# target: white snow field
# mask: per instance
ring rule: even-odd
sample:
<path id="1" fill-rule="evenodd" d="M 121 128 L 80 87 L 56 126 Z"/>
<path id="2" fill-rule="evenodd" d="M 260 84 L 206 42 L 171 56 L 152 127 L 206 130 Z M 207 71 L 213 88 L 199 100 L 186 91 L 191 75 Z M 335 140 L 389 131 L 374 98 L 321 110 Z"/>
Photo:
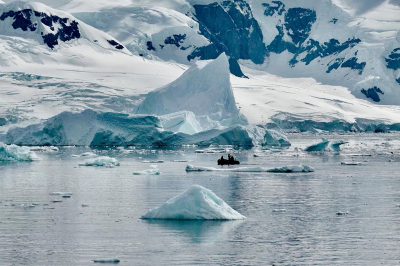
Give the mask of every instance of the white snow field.
<path id="1" fill-rule="evenodd" d="M 351 123 L 359 119 L 367 119 L 389 123 L 400 123 L 400 118 L 399 114 L 400 110 L 399 106 L 378 105 L 362 99 L 356 98 L 346 87 L 336 86 L 324 85 L 311 78 L 285 78 L 270 74 L 266 74 L 259 71 L 248 70 L 255 75 L 249 74 L 249 79 L 243 79 L 231 76 L 233 90 L 241 112 L 248 120 L 251 124 L 264 124 L 270 121 L 272 117 L 279 115 L 299 118 L 303 120 L 310 120 L 322 122 L 329 122 L 337 120 L 347 121 Z"/>
<path id="2" fill-rule="evenodd" d="M 210 190 L 198 185 L 194 185 L 188 189 L 188 190 L 177 196 L 169 200 L 159 207 L 151 210 L 141 217 L 144 219 L 152 219 L 175 220 L 239 220 L 247 218 L 233 209 L 225 202 Z"/>

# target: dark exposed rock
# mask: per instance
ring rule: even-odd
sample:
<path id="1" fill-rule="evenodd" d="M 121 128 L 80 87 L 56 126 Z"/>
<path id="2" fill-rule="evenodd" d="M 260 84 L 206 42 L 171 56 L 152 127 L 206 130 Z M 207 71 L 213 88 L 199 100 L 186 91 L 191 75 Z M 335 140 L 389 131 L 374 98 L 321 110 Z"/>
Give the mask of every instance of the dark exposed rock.
<path id="1" fill-rule="evenodd" d="M 384 95 L 384 92 L 379 88 L 375 86 L 366 90 L 367 89 L 362 89 L 361 91 L 366 97 L 371 99 L 376 102 L 380 102 L 381 100 L 379 94 Z"/>

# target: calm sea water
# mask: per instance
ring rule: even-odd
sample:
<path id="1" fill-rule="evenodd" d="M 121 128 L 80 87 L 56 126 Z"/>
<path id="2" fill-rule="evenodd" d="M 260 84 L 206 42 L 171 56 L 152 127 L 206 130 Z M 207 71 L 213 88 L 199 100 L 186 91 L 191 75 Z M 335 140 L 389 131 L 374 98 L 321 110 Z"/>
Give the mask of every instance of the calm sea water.
<path id="1" fill-rule="evenodd" d="M 78 167 L 85 158 L 73 158 L 71 154 L 79 154 L 88 150 L 66 148 L 57 153 L 38 153 L 43 160 L 31 163 L 0 164 L 0 265 L 92 265 L 95 259 L 116 258 L 121 261 L 119 265 L 299 265 L 400 265 L 400 144 L 398 135 L 335 136 L 334 138 L 350 140 L 350 144 L 341 155 L 307 155 L 292 149 L 282 152 L 264 152 L 262 157 L 253 157 L 254 151 L 237 153 L 243 164 L 272 167 L 305 163 L 315 168 L 315 173 L 305 174 L 237 173 L 186 173 L 184 169 L 188 163 L 175 160 L 189 160 L 191 165 L 212 166 L 220 155 L 198 154 L 191 150 L 164 152 L 124 153 L 117 150 L 102 153 L 118 158 L 121 163 L 121 167 L 111 168 Z M 230 205 L 248 218 L 244 221 L 222 222 L 200 222 L 146 221 L 139 219 L 142 214 L 189 188 L 193 184 L 199 184 L 212 190 Z M 149 169 L 150 165 L 142 160 L 164 160 L 164 163 L 156 163 L 162 172 L 160 176 L 133 176 L 133 171 Z M 302 147 L 318 140 L 314 137 L 292 136 L 294 147 Z M 73 192 L 71 199 L 49 195 L 58 191 Z M 358 166 L 341 165 L 342 161 L 363 163 Z"/>

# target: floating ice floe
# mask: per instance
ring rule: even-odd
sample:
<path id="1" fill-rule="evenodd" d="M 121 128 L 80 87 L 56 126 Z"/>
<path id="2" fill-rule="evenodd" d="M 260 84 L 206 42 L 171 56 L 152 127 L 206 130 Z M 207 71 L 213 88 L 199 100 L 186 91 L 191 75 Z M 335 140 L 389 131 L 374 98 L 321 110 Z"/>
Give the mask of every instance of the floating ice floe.
<path id="1" fill-rule="evenodd" d="M 0 143 L 0 162 L 3 161 L 25 161 L 29 162 L 39 160 L 39 158 L 36 154 L 36 153 L 32 151 L 27 147 L 23 147 L 15 145 L 7 145 L 3 143 Z"/>
<path id="2" fill-rule="evenodd" d="M 364 165 L 360 162 L 341 162 L 341 165 L 350 166 L 359 166 Z"/>
<path id="3" fill-rule="evenodd" d="M 186 168 L 186 172 L 209 172 L 213 171 L 232 172 L 267 172 L 268 169 L 267 168 L 257 167 L 249 167 L 229 168 L 223 168 L 207 167 L 201 166 L 187 165 Z"/>
<path id="4" fill-rule="evenodd" d="M 140 171 L 137 171 L 133 172 L 133 175 L 160 175 L 161 173 L 160 171 L 157 167 L 153 167 L 153 168 Z"/>
<path id="5" fill-rule="evenodd" d="M 316 171 L 312 168 L 312 167 L 304 165 L 300 165 L 296 166 L 286 166 L 278 168 L 273 168 L 268 170 L 268 172 L 275 173 L 308 173 Z"/>
<path id="6" fill-rule="evenodd" d="M 186 170 L 186 172 L 209 172 L 213 171 L 224 172 L 241 172 L 256 173 L 260 172 L 279 173 L 305 173 L 314 172 L 314 169 L 311 167 L 303 165 L 295 166 L 286 166 L 278 168 L 253 167 L 249 167 L 227 168 L 223 168 L 205 167 L 199 166 L 187 165 Z"/>
<path id="7" fill-rule="evenodd" d="M 121 165 L 117 159 L 106 156 L 101 156 L 95 158 L 89 159 L 78 165 L 83 166 L 88 166 L 105 167 L 113 167 Z"/>
<path id="8" fill-rule="evenodd" d="M 159 207 L 151 210 L 141 217 L 143 219 L 154 219 L 177 220 L 239 220 L 247 218 L 232 208 L 225 202 L 210 190 L 198 185 L 194 185 L 183 193 L 169 200 Z"/>

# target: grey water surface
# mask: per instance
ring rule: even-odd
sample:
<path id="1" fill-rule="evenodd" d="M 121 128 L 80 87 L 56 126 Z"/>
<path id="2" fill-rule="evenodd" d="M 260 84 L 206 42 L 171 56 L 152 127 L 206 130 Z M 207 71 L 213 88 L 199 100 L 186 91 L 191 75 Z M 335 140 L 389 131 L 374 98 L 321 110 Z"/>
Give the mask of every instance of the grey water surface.
<path id="1" fill-rule="evenodd" d="M 248 151 L 235 154 L 245 165 L 261 165 L 267 167 L 304 164 L 314 167 L 316 172 L 305 174 L 242 173 L 215 172 L 199 173 L 185 173 L 186 164 L 215 167 L 215 161 L 221 154 L 200 154 L 191 149 L 175 151 L 130 151 L 116 150 L 97 152 L 120 159 L 121 166 L 113 168 L 89 167 L 78 166 L 87 158 L 71 157 L 89 150 L 78 148 L 62 148 L 60 152 L 44 153 L 38 152 L 41 161 L 29 163 L 0 163 L 0 265 L 95 265 L 93 260 L 111 258 L 120 260 L 119 265 L 376 265 L 400 265 L 400 156 L 398 135 L 333 136 L 350 142 L 342 154 L 307 154 L 295 149 L 320 141 L 317 137 L 292 136 L 293 148 L 281 152 L 259 151 Z M 247 217 L 244 221 L 220 222 L 147 221 L 139 219 L 148 209 L 154 208 L 193 185 L 198 184 L 212 190 L 232 207 Z M 152 163 L 143 163 L 144 160 L 164 160 L 164 163 L 155 163 L 162 173 L 158 176 L 132 175 L 134 171 L 149 169 Z M 64 198 L 60 195 L 51 195 L 52 192 L 72 192 L 71 198 Z M 361 165 L 341 165 L 345 162 L 361 162 Z M 186 159 L 190 162 L 176 162 Z"/>

